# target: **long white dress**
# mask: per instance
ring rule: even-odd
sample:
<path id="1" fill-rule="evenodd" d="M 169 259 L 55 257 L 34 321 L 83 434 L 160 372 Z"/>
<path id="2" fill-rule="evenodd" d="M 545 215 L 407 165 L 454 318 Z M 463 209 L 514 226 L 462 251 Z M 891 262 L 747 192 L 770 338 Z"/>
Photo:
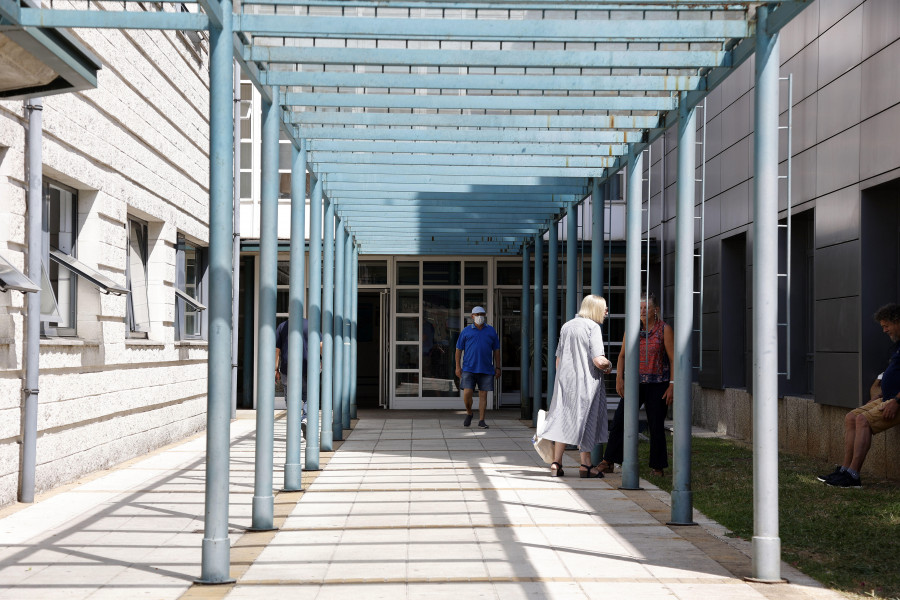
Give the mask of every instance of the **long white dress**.
<path id="1" fill-rule="evenodd" d="M 606 442 L 608 438 L 608 424 L 606 416 L 606 398 L 602 371 L 593 364 L 592 358 L 604 355 L 601 327 L 591 319 L 577 316 L 562 326 L 557 350 L 558 364 L 552 399 L 541 437 L 566 444 L 576 444 L 582 452 L 590 451 L 596 444 Z"/>

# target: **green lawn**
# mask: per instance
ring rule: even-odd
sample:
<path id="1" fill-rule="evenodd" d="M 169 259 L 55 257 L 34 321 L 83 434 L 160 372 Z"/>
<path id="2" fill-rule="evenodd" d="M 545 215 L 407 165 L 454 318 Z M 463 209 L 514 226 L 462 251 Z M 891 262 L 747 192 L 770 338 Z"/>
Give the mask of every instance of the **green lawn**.
<path id="1" fill-rule="evenodd" d="M 875 479 L 862 470 L 863 489 L 843 489 L 831 488 L 816 480 L 816 475 L 832 471 L 834 465 L 821 460 L 781 453 L 779 478 L 780 530 L 783 560 L 833 589 L 867 598 L 900 598 L 900 483 Z M 753 532 L 752 453 L 748 445 L 720 439 L 694 438 L 693 443 L 692 487 L 695 508 L 723 525 L 740 537 L 749 540 Z M 671 470 L 667 470 L 665 477 L 651 477 L 647 465 L 649 444 L 639 444 L 641 476 L 666 490 L 671 492 Z M 671 434 L 668 438 L 671 459 Z"/>

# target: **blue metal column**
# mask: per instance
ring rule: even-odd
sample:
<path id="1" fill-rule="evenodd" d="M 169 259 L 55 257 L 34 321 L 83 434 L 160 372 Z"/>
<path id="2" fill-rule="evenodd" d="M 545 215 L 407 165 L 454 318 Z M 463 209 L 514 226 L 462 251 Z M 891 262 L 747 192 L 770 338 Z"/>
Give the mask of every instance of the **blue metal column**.
<path id="1" fill-rule="evenodd" d="M 322 204 L 323 192 L 321 179 L 316 178 L 311 181 L 312 187 L 310 206 L 308 312 L 308 337 L 307 392 L 308 401 L 307 414 L 307 437 L 305 462 L 307 470 L 319 470 L 320 448 L 320 376 L 321 354 L 320 350 L 322 317 L 321 303 L 322 293 Z"/>
<path id="2" fill-rule="evenodd" d="M 353 269 L 353 246 L 351 237 L 345 227 L 343 236 L 344 242 L 344 292 L 342 313 L 343 317 L 343 367 L 341 401 L 342 405 L 341 412 L 341 424 L 343 429 L 350 429 L 351 420 L 350 413 L 350 379 L 352 370 L 350 365 L 351 351 L 352 296 L 355 279 Z"/>
<path id="3" fill-rule="evenodd" d="M 753 438 L 754 530 L 752 541 L 752 572 L 754 578 L 767 581 L 780 581 L 780 557 L 778 475 L 778 336 L 777 329 L 778 291 L 778 131 L 779 35 L 767 33 L 769 8 L 764 5 L 757 9 L 754 153 L 753 248 Z"/>
<path id="4" fill-rule="evenodd" d="M 301 413 L 303 378 L 303 352 L 302 325 L 304 314 L 305 276 L 305 238 L 306 186 L 306 140 L 300 139 L 300 150 L 292 146 L 290 256 L 290 267 L 288 353 L 290 359 L 288 364 L 286 452 L 286 459 L 284 469 L 284 489 L 290 491 L 302 490 L 301 435 Z"/>
<path id="5" fill-rule="evenodd" d="M 675 362 L 673 366 L 674 390 L 674 469 L 671 516 L 673 524 L 688 525 L 694 524 L 692 517 L 691 461 L 692 391 L 693 368 L 692 341 L 694 327 L 693 308 L 694 302 L 693 263 L 694 253 L 696 165 L 696 125 L 695 110 L 686 108 L 683 101 L 679 109 L 677 183 L 675 279 L 675 321 L 674 326 Z"/>
<path id="6" fill-rule="evenodd" d="M 334 349 L 333 370 L 335 375 L 333 379 L 332 407 L 333 419 L 332 424 L 333 440 L 338 441 L 343 440 L 342 392 L 344 383 L 343 372 L 343 301 L 345 281 L 345 258 L 344 254 L 346 233 L 343 222 L 336 218 L 334 270 L 334 295 L 333 328 Z"/>
<path id="7" fill-rule="evenodd" d="M 527 413 L 523 412 L 527 406 L 529 395 L 530 369 L 529 365 L 530 361 L 529 352 L 530 339 L 529 335 L 530 317 L 530 268 L 530 250 L 527 242 L 523 244 L 522 257 L 521 329 L 520 379 L 520 390 L 522 415 L 523 419 Z M 532 409 L 533 426 L 537 426 L 534 417 L 535 413 Z"/>
<path id="8" fill-rule="evenodd" d="M 565 320 L 568 321 L 574 318 L 578 310 L 577 275 L 577 243 L 578 211 L 576 205 L 572 205 L 567 209 L 566 270 L 566 312 Z"/>
<path id="9" fill-rule="evenodd" d="M 273 469 L 274 453 L 274 436 L 275 340 L 277 272 L 277 237 L 279 135 L 279 118 L 278 87 L 272 86 L 272 103 L 263 102 L 262 111 L 261 176 L 261 210 L 258 326 L 256 428 L 255 453 L 254 493 L 252 501 L 252 530 L 272 530 L 274 522 Z"/>
<path id="10" fill-rule="evenodd" d="M 556 354 L 559 330 L 558 321 L 558 232 L 559 224 L 555 222 L 549 226 L 548 255 L 548 310 L 547 337 L 548 341 L 547 360 L 547 379 L 548 407 L 551 402 L 555 381 Z"/>
<path id="11" fill-rule="evenodd" d="M 626 271 L 625 346 L 622 350 L 625 354 L 625 371 L 624 378 L 625 390 L 624 407 L 622 484 L 622 489 L 639 489 L 638 461 L 637 454 L 638 410 L 640 310 L 641 280 L 641 223 L 643 152 L 628 156 L 626 194 Z"/>
<path id="12" fill-rule="evenodd" d="M 604 193 L 604 188 L 600 183 L 599 178 L 592 178 L 591 204 L 592 224 L 591 247 L 591 294 L 601 296 L 603 295 L 603 267 L 605 262 L 604 243 L 605 219 L 604 206 L 605 202 Z M 601 444 L 597 444 L 591 451 L 592 464 L 597 465 L 601 460 Z M 608 337 L 610 331 L 607 327 L 604 337 Z"/>
<path id="13" fill-rule="evenodd" d="M 349 381 L 350 387 L 349 402 L 350 406 L 349 415 L 350 419 L 357 419 L 357 338 L 358 304 L 358 264 L 359 250 L 351 238 L 351 243 L 353 250 L 353 254 L 351 266 L 351 280 L 353 287 L 351 294 L 351 325 L 350 337 L 351 341 L 350 350 L 350 374 Z"/>
<path id="14" fill-rule="evenodd" d="M 533 357 L 533 366 L 532 379 L 533 421 L 537 421 L 538 413 L 543 407 L 542 397 L 543 393 L 542 379 L 543 329 L 543 237 L 541 233 L 534 237 L 535 243 L 534 292 L 533 339 L 534 348 Z"/>
<path id="15" fill-rule="evenodd" d="M 333 201 L 328 199 L 325 210 L 325 217 L 323 223 L 323 253 L 324 257 L 323 266 L 322 307 L 322 376 L 321 405 L 322 415 L 321 450 L 327 452 L 333 450 L 333 397 L 333 368 L 334 350 L 333 327 L 334 297 L 334 253 L 335 209 Z"/>
<path id="16" fill-rule="evenodd" d="M 207 429 L 205 480 L 205 512 L 200 581 L 206 583 L 225 583 L 233 581 L 230 576 L 230 540 L 228 534 L 228 507 L 230 448 L 230 393 L 231 315 L 233 208 L 233 167 L 232 156 L 235 131 L 231 111 L 231 91 L 233 87 L 233 55 L 232 2 L 228 0 L 215 1 L 222 17 L 222 28 L 210 26 L 210 136 L 209 273 L 210 288 L 208 313 L 209 331 L 208 358 Z"/>

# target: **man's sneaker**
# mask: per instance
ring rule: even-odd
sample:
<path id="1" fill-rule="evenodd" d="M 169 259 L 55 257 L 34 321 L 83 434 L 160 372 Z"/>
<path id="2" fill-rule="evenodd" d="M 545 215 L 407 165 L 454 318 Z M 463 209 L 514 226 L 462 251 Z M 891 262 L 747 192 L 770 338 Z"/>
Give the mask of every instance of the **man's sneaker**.
<path id="1" fill-rule="evenodd" d="M 480 420 L 478 424 L 478 427 L 484 429 L 488 429 L 489 427 L 484 420 Z"/>
<path id="2" fill-rule="evenodd" d="M 464 427 L 468 427 L 470 426 L 473 419 L 473 415 L 469 414 L 465 416 L 464 424 L 463 422 Z"/>
<path id="3" fill-rule="evenodd" d="M 850 473 L 845 471 L 833 477 L 825 482 L 828 485 L 832 487 L 847 488 L 862 488 L 860 477 L 853 477 Z"/>
<path id="4" fill-rule="evenodd" d="M 827 482 L 831 479 L 835 477 L 842 472 L 842 467 L 838 464 L 832 473 L 817 476 L 817 480 L 821 482 Z"/>

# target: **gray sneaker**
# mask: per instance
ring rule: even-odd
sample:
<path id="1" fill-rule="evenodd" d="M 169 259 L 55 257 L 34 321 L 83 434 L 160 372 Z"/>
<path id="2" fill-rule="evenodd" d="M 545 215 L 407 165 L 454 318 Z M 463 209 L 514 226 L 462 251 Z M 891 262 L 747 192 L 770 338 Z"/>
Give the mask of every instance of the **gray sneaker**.
<path id="1" fill-rule="evenodd" d="M 469 414 L 465 416 L 464 423 L 463 422 L 464 427 L 469 427 L 471 424 L 473 417 L 473 415 Z"/>
<path id="2" fill-rule="evenodd" d="M 488 429 L 489 427 L 484 420 L 480 420 L 478 423 L 478 427 L 484 429 Z"/>
<path id="3" fill-rule="evenodd" d="M 862 488 L 860 477 L 854 477 L 848 472 L 844 471 L 826 481 L 826 485 L 833 487 L 846 488 L 852 488 L 857 489 Z"/>

